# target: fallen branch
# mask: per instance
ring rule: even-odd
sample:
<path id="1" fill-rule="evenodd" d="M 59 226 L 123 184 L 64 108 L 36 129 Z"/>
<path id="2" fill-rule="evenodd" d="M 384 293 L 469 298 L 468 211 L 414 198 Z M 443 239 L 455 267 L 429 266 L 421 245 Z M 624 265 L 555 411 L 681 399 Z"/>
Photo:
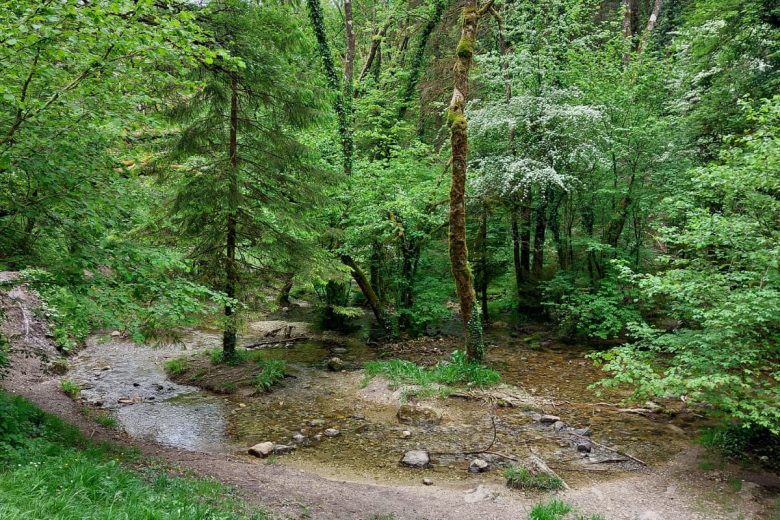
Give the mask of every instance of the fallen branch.
<path id="1" fill-rule="evenodd" d="M 296 342 L 301 341 L 310 340 L 311 338 L 307 336 L 298 336 L 300 337 L 295 337 L 278 339 L 261 341 L 244 346 L 243 348 L 249 349 L 271 345 L 277 344 L 281 344 L 291 342 Z"/>
<path id="2" fill-rule="evenodd" d="M 573 436 L 587 441 L 601 448 L 612 452 L 628 458 L 644 466 L 648 466 L 645 462 L 633 456 L 602 444 L 588 437 L 574 433 L 575 432 L 568 432 Z"/>

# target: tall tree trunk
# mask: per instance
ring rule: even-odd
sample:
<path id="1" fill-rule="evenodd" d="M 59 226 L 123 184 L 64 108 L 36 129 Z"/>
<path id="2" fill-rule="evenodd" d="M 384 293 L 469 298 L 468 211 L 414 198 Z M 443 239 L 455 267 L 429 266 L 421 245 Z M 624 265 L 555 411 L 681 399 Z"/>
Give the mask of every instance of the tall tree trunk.
<path id="1" fill-rule="evenodd" d="M 467 358 L 473 362 L 482 362 L 484 358 L 484 344 L 481 319 L 479 315 L 473 283 L 473 277 L 468 264 L 468 253 L 466 237 L 466 221 L 465 192 L 467 172 L 468 142 L 468 127 L 464 112 L 468 91 L 469 71 L 472 63 L 477 34 L 477 28 L 480 16 L 492 5 L 492 0 L 478 10 L 476 0 L 466 0 L 462 13 L 461 34 L 456 50 L 456 61 L 454 67 L 454 86 L 448 112 L 448 121 L 451 134 L 452 164 L 452 180 L 450 194 L 449 225 L 449 252 L 452 271 L 460 304 L 461 315 L 465 329 Z"/>
<path id="2" fill-rule="evenodd" d="M 320 4 L 318 0 L 308 0 L 309 15 L 317 42 L 318 51 L 324 67 L 328 84 L 334 95 L 334 107 L 337 117 L 343 157 L 343 168 L 345 175 L 350 176 L 352 171 L 353 143 L 351 120 L 351 98 L 349 104 L 345 103 L 344 94 L 341 90 L 339 80 L 328 43 Z M 354 42 L 354 33 L 351 34 Z M 352 87 L 350 83 L 350 93 Z"/>
<path id="3" fill-rule="evenodd" d="M 623 0 L 622 4 L 623 12 L 622 30 L 625 38 L 626 51 L 624 52 L 622 60 L 624 65 L 628 65 L 631 58 L 630 51 L 632 46 L 631 41 L 633 37 L 633 14 L 635 7 L 635 0 Z"/>
<path id="4" fill-rule="evenodd" d="M 225 292 L 228 297 L 235 298 L 238 284 L 238 272 L 236 262 L 237 228 L 237 208 L 239 196 L 238 177 L 237 135 L 238 127 L 238 83 L 236 73 L 231 73 L 230 129 L 228 150 L 230 165 L 229 173 L 230 177 L 230 203 L 232 207 L 227 219 L 226 254 L 225 272 L 226 276 Z M 225 305 L 224 312 L 226 320 L 223 335 L 223 355 L 224 359 L 234 358 L 237 340 L 237 326 L 233 303 Z"/>
<path id="5" fill-rule="evenodd" d="M 381 60 L 381 42 L 385 35 L 391 24 L 391 20 L 388 20 L 378 33 L 373 37 L 366 60 L 357 80 L 358 84 L 363 81 L 371 68 L 375 59 Z M 354 89 L 356 98 L 358 94 L 358 89 Z"/>
<path id="6" fill-rule="evenodd" d="M 662 0 L 655 0 L 654 3 L 653 9 L 649 18 L 645 29 L 641 36 L 639 41 L 637 45 L 637 54 L 641 54 L 643 50 L 644 45 L 649 35 L 653 30 L 657 22 L 662 6 Z"/>
<path id="7" fill-rule="evenodd" d="M 413 98 L 420 75 L 425 54 L 426 47 L 432 33 L 441 18 L 447 2 L 444 0 L 436 0 L 434 11 L 422 31 L 417 47 L 413 56 L 409 74 L 405 88 L 402 97 L 402 102 L 399 111 L 399 119 L 403 119 Z"/>
<path id="8" fill-rule="evenodd" d="M 518 313 L 522 305 L 522 297 L 523 289 L 526 279 L 521 260 L 521 232 L 519 228 L 519 209 L 517 205 L 513 205 L 510 210 L 511 230 L 513 245 L 513 262 L 517 293 Z"/>
<path id="9" fill-rule="evenodd" d="M 477 284 L 481 305 L 481 311 L 483 324 L 489 323 L 488 302 L 487 294 L 489 281 L 488 264 L 488 249 L 487 236 L 488 214 L 486 201 L 482 200 L 481 207 L 476 247 L 478 251 L 478 259 Z"/>
<path id="10" fill-rule="evenodd" d="M 542 198 L 536 212 L 536 220 L 534 236 L 534 248 L 532 271 L 533 276 L 537 280 L 541 277 L 544 264 L 544 250 L 546 234 L 546 210 L 548 203 L 546 198 Z"/>

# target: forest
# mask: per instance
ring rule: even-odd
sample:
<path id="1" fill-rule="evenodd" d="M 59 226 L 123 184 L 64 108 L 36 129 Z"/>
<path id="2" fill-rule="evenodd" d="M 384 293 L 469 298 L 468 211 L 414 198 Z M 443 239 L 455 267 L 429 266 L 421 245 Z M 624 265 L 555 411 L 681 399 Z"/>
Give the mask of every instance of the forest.
<path id="1" fill-rule="evenodd" d="M 277 471 L 276 463 L 350 481 L 434 483 L 454 494 L 462 475 L 496 479 L 534 499 L 526 506 L 477 501 L 473 518 L 590 519 L 726 519 L 714 505 L 696 513 L 629 501 L 615 509 L 575 493 L 595 484 L 556 456 L 565 447 L 624 478 L 660 466 L 698 449 L 695 472 L 718 471 L 740 518 L 780 519 L 780 112 L 780 3 L 767 0 L 0 0 L 0 352 L 0 497 L 0 518 L 227 518 L 310 518 L 253 495 L 251 485 L 192 465 L 186 471 L 146 462 L 149 449 L 132 428 L 192 430 L 211 420 L 160 407 L 191 394 L 224 408 L 221 447 L 243 443 L 267 462 L 255 471 Z M 413 495 L 385 504 L 358 490 L 311 482 L 296 500 L 311 499 L 313 518 L 472 518 L 450 503 Z M 746 500 L 746 466 L 767 475 Z M 66 465 L 81 467 L 71 501 L 50 496 L 75 485 Z M 271 478 L 282 495 L 299 486 L 287 473 Z M 347 474 L 316 469 L 343 454 Z M 142 388 L 170 385 L 198 389 L 196 394 L 158 389 L 157 399 Z M 328 501 L 341 492 L 356 499 L 354 512 Z M 378 411 L 393 390 L 392 429 Z M 111 494 L 125 497 L 127 510 L 104 509 Z M 210 449 L 157 439 L 167 449 Z M 393 469 L 363 467 L 374 456 Z M 421 464 L 409 462 L 413 451 L 426 453 Z M 356 409 L 334 408 L 341 397 Z M 563 501 L 544 494 L 561 488 Z"/>

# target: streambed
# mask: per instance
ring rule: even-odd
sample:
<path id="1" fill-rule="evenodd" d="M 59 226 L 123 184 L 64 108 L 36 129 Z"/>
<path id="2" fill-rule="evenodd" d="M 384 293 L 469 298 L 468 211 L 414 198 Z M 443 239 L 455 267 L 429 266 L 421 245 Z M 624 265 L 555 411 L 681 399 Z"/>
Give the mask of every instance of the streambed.
<path id="1" fill-rule="evenodd" d="M 414 423 L 400 422 L 398 412 L 404 400 L 402 389 L 391 389 L 382 378 L 367 382 L 360 368 L 365 361 L 400 354 L 375 348 L 350 338 L 319 337 L 309 341 L 264 346 L 263 356 L 286 360 L 291 374 L 272 393 L 256 393 L 240 386 L 230 395 L 219 395 L 169 380 L 163 369 L 165 360 L 186 355 L 205 361 L 203 350 L 220 346 L 221 333 L 192 330 L 174 344 L 137 346 L 111 337 L 91 338 L 88 348 L 75 357 L 68 377 L 82 386 L 82 397 L 87 403 L 110 410 L 130 435 L 189 450 L 246 455 L 247 446 L 266 441 L 297 446 L 292 454 L 272 458 L 269 462 L 292 465 L 338 479 L 419 484 L 424 476 L 440 485 L 471 487 L 478 483 L 503 482 L 500 469 L 535 452 L 572 485 L 613 478 L 643 467 L 616 452 L 627 453 L 650 464 L 661 463 L 687 446 L 689 435 L 697 426 L 688 413 L 639 415 L 621 410 L 617 404 L 622 396 L 614 392 L 599 396 L 587 387 L 601 375 L 585 357 L 586 350 L 545 340 L 544 345 L 497 330 L 489 337 L 488 364 L 500 371 L 506 384 L 524 388 L 503 389 L 514 394 L 515 406 L 501 406 L 501 399 L 445 398 L 409 399 L 408 406 L 431 410 L 437 420 Z M 410 344 L 408 357 L 428 364 L 447 357 L 457 340 L 442 339 Z M 412 469 L 398 465 L 405 451 L 421 449 L 431 452 L 432 468 Z M 278 322 L 253 323 L 241 344 L 251 343 Z M 589 452 L 577 448 L 581 438 L 570 435 L 573 429 L 589 428 L 594 441 Z M 478 456 L 489 463 L 491 471 L 474 474 L 467 472 L 471 460 Z M 557 415 L 565 425 L 557 433 L 553 424 L 538 422 L 541 414 Z M 327 360 L 337 355 L 347 367 L 342 371 L 327 370 Z M 326 428 L 339 430 L 333 438 L 323 434 Z M 303 436 L 303 442 L 294 442 L 295 435 Z"/>

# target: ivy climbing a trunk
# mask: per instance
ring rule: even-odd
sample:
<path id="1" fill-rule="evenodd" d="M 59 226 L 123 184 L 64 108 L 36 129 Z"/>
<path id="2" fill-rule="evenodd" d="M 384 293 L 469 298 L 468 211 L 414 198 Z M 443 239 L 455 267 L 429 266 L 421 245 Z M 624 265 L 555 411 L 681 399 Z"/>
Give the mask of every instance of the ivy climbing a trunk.
<path id="1" fill-rule="evenodd" d="M 469 265 L 466 232 L 465 189 L 466 185 L 468 150 L 468 125 L 465 116 L 465 106 L 468 93 L 469 70 L 472 64 L 479 19 L 492 6 L 492 0 L 478 8 L 476 0 L 466 0 L 462 13 L 461 34 L 456 50 L 456 58 L 454 68 L 454 87 L 448 110 L 448 121 L 451 137 L 452 161 L 452 180 L 450 194 L 449 225 L 449 255 L 465 330 L 467 357 L 469 361 L 480 363 L 484 360 L 484 344 L 481 318 L 473 283 L 473 276 Z"/>

